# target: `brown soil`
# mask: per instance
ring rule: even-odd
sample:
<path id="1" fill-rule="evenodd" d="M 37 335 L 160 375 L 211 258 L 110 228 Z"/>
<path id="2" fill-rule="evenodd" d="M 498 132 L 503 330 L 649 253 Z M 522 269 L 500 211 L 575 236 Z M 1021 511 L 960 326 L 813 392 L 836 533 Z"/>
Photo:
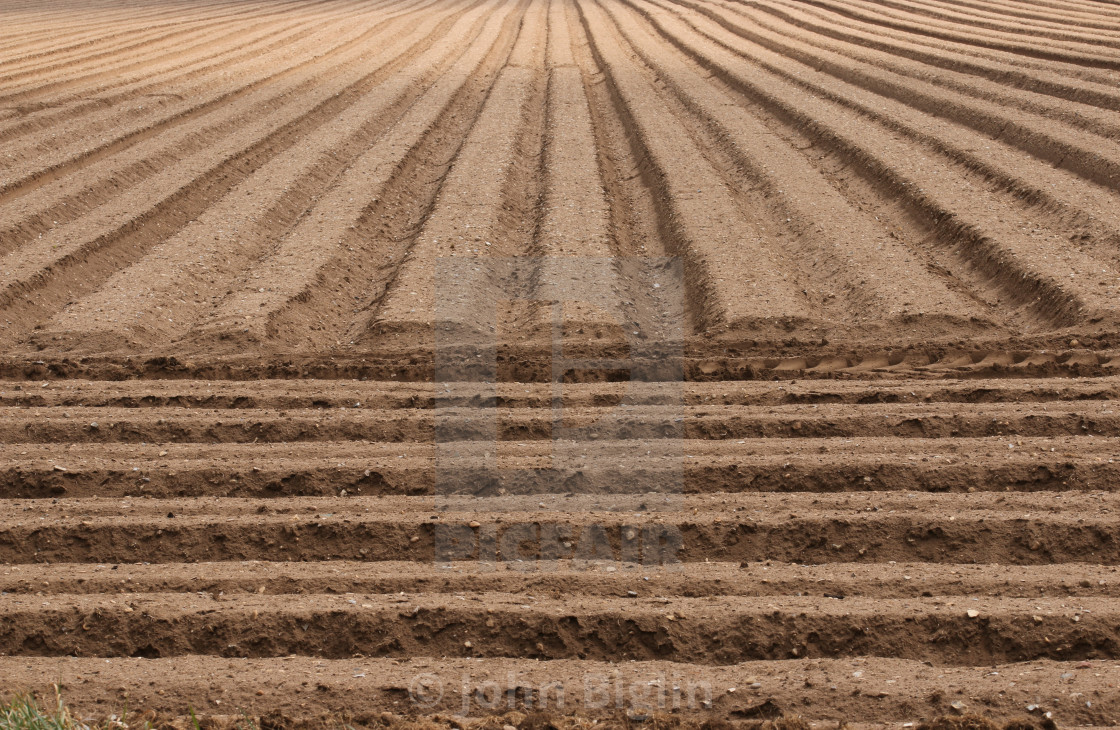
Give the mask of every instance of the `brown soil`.
<path id="1" fill-rule="evenodd" d="M 1095 0 L 301 0 L 0 0 L 0 649 L 0 696 L 59 685 L 80 716 L 140 709 L 180 730 L 191 708 L 214 730 L 235 728 L 242 711 L 268 727 L 382 726 L 537 730 L 598 727 L 798 730 L 842 723 L 950 730 L 1120 725 L 1120 127 L 1120 8 Z"/>

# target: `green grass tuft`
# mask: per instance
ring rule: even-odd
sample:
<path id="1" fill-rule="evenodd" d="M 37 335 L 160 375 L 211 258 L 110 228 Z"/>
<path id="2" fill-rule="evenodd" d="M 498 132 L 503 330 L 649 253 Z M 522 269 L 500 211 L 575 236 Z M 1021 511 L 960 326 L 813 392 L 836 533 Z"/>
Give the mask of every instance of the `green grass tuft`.
<path id="1" fill-rule="evenodd" d="M 56 691 L 56 706 L 52 708 L 45 707 L 34 697 L 27 695 L 19 695 L 0 704 L 0 730 L 85 730 L 85 725 L 73 718 Z"/>
<path id="2" fill-rule="evenodd" d="M 73 717 L 56 685 L 53 702 L 47 703 L 31 695 L 22 694 L 0 701 L 0 730 L 152 730 L 151 724 L 145 721 L 131 726 L 126 722 L 127 708 L 118 716 L 114 715 L 103 721 L 88 723 Z"/>

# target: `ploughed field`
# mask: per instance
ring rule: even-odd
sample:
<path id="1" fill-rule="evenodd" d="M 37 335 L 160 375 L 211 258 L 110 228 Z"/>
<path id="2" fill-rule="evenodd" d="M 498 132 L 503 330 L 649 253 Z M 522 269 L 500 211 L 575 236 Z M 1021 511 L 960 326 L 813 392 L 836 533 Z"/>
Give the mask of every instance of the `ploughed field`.
<path id="1" fill-rule="evenodd" d="M 174 715 L 268 715 L 281 724 L 331 715 L 373 725 L 412 716 L 546 711 L 638 722 L 652 711 L 739 722 L 797 713 L 811 720 L 895 724 L 969 712 L 1087 727 L 1120 723 L 1120 412 L 1120 4 L 1095 0 L 48 0 L 0 0 L 0 696 L 61 683 L 63 697 L 86 713 L 119 713 L 125 706 Z"/>

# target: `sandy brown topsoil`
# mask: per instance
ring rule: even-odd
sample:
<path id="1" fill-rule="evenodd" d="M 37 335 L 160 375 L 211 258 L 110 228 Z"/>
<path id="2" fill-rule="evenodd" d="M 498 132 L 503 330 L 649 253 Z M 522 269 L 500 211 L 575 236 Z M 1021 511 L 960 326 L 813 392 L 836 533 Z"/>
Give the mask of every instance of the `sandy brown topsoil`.
<path id="1" fill-rule="evenodd" d="M 1120 8 L 1099 0 L 264 0 L 0 0 L 0 694 L 60 691 L 82 717 L 137 711 L 182 730 L 192 709 L 214 730 L 258 717 L 262 728 L 365 726 L 554 730 L 597 727 L 798 730 L 847 723 L 950 730 L 1039 727 L 1120 725 L 1120 448 Z"/>

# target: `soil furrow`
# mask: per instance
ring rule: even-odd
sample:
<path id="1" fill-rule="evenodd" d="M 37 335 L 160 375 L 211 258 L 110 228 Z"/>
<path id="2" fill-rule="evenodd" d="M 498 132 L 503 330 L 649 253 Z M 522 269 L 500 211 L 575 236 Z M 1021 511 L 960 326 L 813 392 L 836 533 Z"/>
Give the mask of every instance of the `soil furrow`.
<path id="1" fill-rule="evenodd" d="M 713 332 L 735 329 L 758 329 L 800 325 L 816 320 L 810 303 L 783 269 L 756 223 L 743 215 L 732 194 L 689 139 L 679 131 L 680 122 L 663 114 L 655 88 L 639 73 L 615 37 L 597 37 L 604 32 L 600 24 L 588 19 L 589 12 L 599 18 L 599 10 L 579 5 L 582 23 L 591 43 L 596 61 L 610 80 L 613 100 L 631 133 L 641 139 L 645 154 L 641 161 L 664 212 L 671 218 L 662 225 L 671 231 L 672 254 L 681 258 L 690 306 L 703 328 Z M 723 273 L 734 269 L 742 274 L 733 284 Z M 722 221 L 719 229 L 710 224 L 712 220 Z"/>
<path id="2" fill-rule="evenodd" d="M 279 82 L 296 82 L 301 80 L 299 74 L 318 75 L 321 79 L 337 75 L 353 64 L 355 57 L 360 58 L 362 44 L 391 28 L 394 17 L 408 14 L 409 6 L 405 5 L 403 12 L 390 14 L 385 20 L 310 57 L 294 63 L 285 62 L 278 72 L 275 67 L 257 67 L 251 70 L 249 83 L 230 89 L 223 79 L 202 96 L 202 101 L 191 98 L 199 90 L 175 88 L 172 98 L 183 97 L 161 117 L 141 118 L 138 124 L 127 124 L 116 130 L 112 139 L 80 143 L 77 149 L 67 146 L 41 158 L 38 166 L 0 188 L 0 204 L 6 204 L 57 180 L 63 180 L 89 166 L 131 149 L 145 141 L 155 139 L 157 143 L 174 137 L 159 138 L 174 132 L 177 128 L 216 111 L 237 110 L 236 102 L 257 92 L 273 92 L 274 99 L 301 89 L 274 85 Z M 30 233 L 45 233 L 51 227 L 40 221 L 13 227 L 4 238 L 21 233 L 25 240 Z M 104 201 L 105 197 L 90 199 L 90 193 L 78 188 L 82 196 L 66 203 L 84 202 L 83 212 Z M 66 206 L 56 205 L 49 211 L 67 213 Z M 152 154 L 141 149 L 136 156 L 142 159 Z M 76 216 L 72 214 L 62 219 L 71 220 Z"/>
<path id="3" fill-rule="evenodd" d="M 887 27 L 877 22 L 879 16 L 872 14 L 863 14 L 849 7 L 824 0 L 811 4 L 790 0 L 795 8 L 827 17 L 831 22 L 847 28 L 868 31 L 884 38 L 914 44 L 925 49 L 951 50 L 955 55 L 969 59 L 998 63 L 1021 72 L 1031 72 L 1066 80 L 1090 81 L 1108 86 L 1112 72 L 1061 61 L 1034 58 L 1011 51 L 985 47 L 981 44 L 935 37 L 922 33 L 920 28 L 912 31 Z"/>
<path id="4" fill-rule="evenodd" d="M 780 606 L 768 597 L 650 599 L 584 596 L 560 600 L 480 591 L 463 601 L 425 594 L 332 596 L 123 594 L 116 597 L 55 594 L 47 598 L 16 595 L 0 597 L 0 616 L 9 628 L 0 639 L 0 652 L 36 656 L 164 657 L 202 655 L 248 658 L 297 654 L 339 659 L 355 655 L 404 658 L 418 656 L 609 660 L 662 660 L 721 665 L 788 658 L 889 657 L 958 666 L 1041 660 L 1073 661 L 1111 657 L 1118 645 L 1116 600 L 1091 597 L 1066 598 L 881 599 L 784 597 Z"/>
<path id="5" fill-rule="evenodd" d="M 635 23 L 632 17 L 619 14 L 614 18 L 637 52 L 670 87 L 688 112 L 698 117 L 694 130 L 709 126 L 711 154 L 727 158 L 721 168 L 741 173 L 741 178 L 729 172 L 730 186 L 738 188 L 745 205 L 755 209 L 755 218 L 766 220 L 765 229 L 795 254 L 787 265 L 797 270 L 799 282 L 822 309 L 842 303 L 847 307 L 832 316 L 858 327 L 864 317 L 889 327 L 896 323 L 927 330 L 932 337 L 941 332 L 965 331 L 987 325 L 994 312 L 978 306 L 965 295 L 957 292 L 870 215 L 858 210 L 840 195 L 797 151 L 775 139 L 763 122 L 742 114 L 720 90 L 705 82 L 702 72 L 665 58 L 659 40 Z"/>
<path id="6" fill-rule="evenodd" d="M 7 462 L 0 472 L 0 492 L 6 498 L 145 496 L 149 497 L 226 496 L 257 498 L 352 495 L 417 496 L 445 493 L 481 495 L 566 493 L 599 495 L 648 492 L 698 494 L 749 492 L 851 492 L 884 491 L 945 492 L 1114 490 L 1119 467 L 1108 439 L 1058 436 L 1053 437 L 898 439 L 889 437 L 831 438 L 787 441 L 776 455 L 773 439 L 582 442 L 532 441 L 500 444 L 493 459 L 489 442 L 458 442 L 439 447 L 456 453 L 457 482 L 452 488 L 437 484 L 440 453 L 435 445 L 394 442 L 297 441 L 281 443 L 201 444 L 174 443 L 127 445 L 116 443 L 71 444 L 64 456 L 42 443 L 15 443 L 1 451 Z"/>
<path id="7" fill-rule="evenodd" d="M 1116 282 L 1102 263 L 1069 246 L 1068 239 L 1057 232 L 1044 229 L 1010 206 L 1002 206 L 999 214 L 969 206 L 965 199 L 978 183 L 968 179 L 966 172 L 950 169 L 888 133 L 875 134 L 873 146 L 866 141 L 874 129 L 854 111 L 840 107 L 829 108 L 816 94 L 777 76 L 769 76 L 770 69 L 785 62 L 764 48 L 742 56 L 702 35 L 683 21 L 659 14 L 650 19 L 661 34 L 767 113 L 775 116 L 795 132 L 831 149 L 888 195 L 905 199 L 914 215 L 925 218 L 949 251 L 965 260 L 957 266 L 967 265 L 984 274 L 1001 290 L 1002 297 L 1033 308 L 1054 326 L 1106 315 L 1114 297 L 1103 293 Z M 704 17 L 694 22 L 714 37 L 727 31 Z M 1061 265 L 1071 268 L 1056 277 L 1054 250 L 1063 250 Z"/>
<path id="8" fill-rule="evenodd" d="M 1120 435 L 1120 410 L 1111 401 L 1073 404 L 893 405 L 887 404 L 854 408 L 845 405 L 747 406 L 627 405 L 605 408 L 563 408 L 564 424 L 573 428 L 595 426 L 595 440 L 674 438 L 682 427 L 684 438 L 705 439 L 878 437 L 914 438 L 1016 436 L 1086 436 L 1109 437 Z M 257 440 L 265 442 L 370 440 L 431 442 L 438 426 L 449 440 L 483 440 L 496 437 L 488 430 L 497 422 L 497 439 L 504 441 L 551 439 L 554 431 L 552 409 L 500 409 L 488 415 L 477 406 L 406 411 L 372 409 L 263 411 L 254 409 L 211 411 L 204 410 L 69 408 L 64 413 L 38 408 L 0 409 L 0 442 L 196 442 L 215 441 L 241 443 Z"/>
<path id="9" fill-rule="evenodd" d="M 508 562 L 566 559 L 632 561 L 664 566 L 703 561 L 730 562 L 775 560 L 802 563 L 906 561 L 944 563 L 977 562 L 1022 565 L 1087 562 L 1104 565 L 1120 564 L 1120 548 L 1115 539 L 1117 494 L 1080 492 L 942 494 L 867 492 L 844 494 L 724 494 L 705 496 L 653 495 L 507 495 L 492 497 L 442 495 L 438 507 L 431 497 L 300 497 L 294 509 L 272 500 L 197 497 L 183 500 L 138 499 L 6 500 L 0 507 L 0 559 L 8 563 L 59 562 L 111 563 L 237 560 L 296 561 L 335 560 L 493 561 Z"/>
<path id="10" fill-rule="evenodd" d="M 259 64 L 270 62 L 275 66 L 276 58 L 267 56 L 278 51 L 292 52 L 300 47 L 295 44 L 333 26 L 343 26 L 346 17 L 339 14 L 316 22 L 278 24 L 248 36 L 241 34 L 238 45 L 215 46 L 214 52 L 169 67 L 165 65 L 141 76 L 119 79 L 117 84 L 99 86 L 96 98 L 57 105 L 43 103 L 39 109 L 13 119 L 10 124 L 0 125 L 0 139 L 8 156 L 7 165 L 26 164 L 26 157 L 36 151 L 42 154 L 47 146 L 33 133 L 48 129 L 69 138 L 71 134 L 81 142 L 94 135 L 124 125 L 125 102 L 142 98 L 145 103 L 132 106 L 131 113 L 137 116 L 144 108 L 161 106 L 158 102 L 173 103 L 190 94 L 201 94 L 210 85 L 223 82 L 217 75 L 226 69 L 239 74 L 251 72 L 253 66 L 242 62 L 254 60 Z M 191 87 L 185 82 L 203 77 L 203 82 Z"/>
<path id="11" fill-rule="evenodd" d="M 212 43 L 197 47 L 199 51 L 184 59 L 173 59 L 106 81 L 93 82 L 88 86 L 22 106 L 22 113 L 9 125 L 0 126 L 0 139 L 6 140 L 27 132 L 46 127 L 53 121 L 83 117 L 82 112 L 103 110 L 106 106 L 128 98 L 129 93 L 137 96 L 142 90 L 159 92 L 162 83 L 180 82 L 208 73 L 210 83 L 229 83 L 224 72 L 235 70 L 226 66 L 231 60 L 248 57 L 255 53 L 275 50 L 272 43 L 263 50 L 241 43 Z M 323 24 L 344 21 L 348 14 L 339 9 L 328 6 L 313 12 L 304 11 L 294 23 L 292 18 L 278 24 L 280 29 L 258 34 L 243 36 L 244 40 L 273 37 L 287 29 L 299 29 L 310 33 Z M 351 19 L 368 17 L 371 8 L 406 7 L 405 3 L 394 3 L 390 0 L 356 3 L 350 7 Z M 318 47 L 303 52 L 309 55 L 321 55 L 325 49 L 321 42 Z M 306 33 L 297 33 L 296 38 Z"/>
<path id="12" fill-rule="evenodd" d="M 1108 139 L 1120 138 L 1120 129 L 1112 112 L 1120 106 L 1120 95 L 1109 93 L 1093 95 L 1085 93 L 1084 86 L 1062 86 L 1059 98 L 1016 84 L 1019 88 L 1009 89 L 1007 81 L 995 81 L 980 74 L 954 68 L 954 64 L 938 54 L 908 54 L 907 48 L 877 43 L 866 44 L 864 37 L 873 38 L 871 34 L 845 34 L 830 26 L 823 26 L 811 16 L 790 8 L 759 5 L 776 18 L 774 22 L 755 20 L 758 25 L 790 38 L 795 38 L 814 47 L 826 49 L 861 62 L 875 64 L 888 69 L 893 73 L 949 89 L 955 92 L 990 102 L 1006 116 L 1012 115 L 1015 109 L 1020 109 L 1082 129 Z M 942 67 L 937 73 L 930 73 L 930 63 Z M 1091 98 L 1101 104 L 1085 103 L 1080 96 Z M 845 72 L 844 77 L 851 78 L 859 76 Z M 876 46 L 875 50 L 867 50 L 866 45 Z"/>
<path id="13" fill-rule="evenodd" d="M 617 717 L 621 707 L 636 717 L 682 710 L 719 720 L 758 722 L 787 713 L 833 722 L 849 722 L 852 717 L 898 729 L 903 719 L 955 713 L 953 704 L 1031 723 L 1024 708 L 1030 704 L 1075 726 L 1108 726 L 1120 713 L 1112 687 L 1119 673 L 1112 662 L 1040 662 L 962 667 L 931 667 L 920 661 L 895 659 L 791 659 L 720 666 L 664 662 L 608 662 L 520 659 L 350 658 L 332 661 L 299 656 L 263 659 L 203 657 L 162 659 L 0 658 L 0 670 L 18 686 L 38 689 L 49 695 L 60 680 L 64 695 L 101 716 L 116 712 L 126 697 L 130 705 L 175 715 L 184 704 L 220 715 L 241 707 L 248 716 L 274 721 L 305 717 L 311 700 L 323 715 L 345 716 L 356 722 L 399 721 L 417 676 L 430 682 L 431 695 L 423 695 L 429 712 L 481 715 L 539 710 L 566 711 L 605 720 Z M 852 728 L 884 727 L 853 724 Z"/>
<path id="14" fill-rule="evenodd" d="M 382 299 L 408 245 L 428 218 L 450 168 L 492 90 L 495 77 L 514 47 L 521 10 L 501 25 L 488 28 L 484 42 L 476 43 L 409 111 L 336 190 L 348 199 L 322 211 L 339 211 L 338 219 L 331 220 L 315 213 L 258 266 L 259 279 L 270 284 L 262 288 L 255 280 L 242 281 L 201 325 L 198 332 L 209 340 L 226 341 L 229 347 L 244 341 L 274 341 L 283 345 L 338 347 L 348 327 Z"/>
<path id="15" fill-rule="evenodd" d="M 935 120 L 918 110 L 900 103 L 884 103 L 882 96 L 853 93 L 837 93 L 840 87 L 804 82 L 799 67 L 788 68 L 767 64 L 770 69 L 803 86 L 812 93 L 820 93 L 862 114 L 866 115 L 961 165 L 971 175 L 980 178 L 976 183 L 994 188 L 993 193 L 1005 197 L 1009 206 L 1021 207 L 1028 216 L 1042 218 L 1041 227 L 1049 228 L 1055 234 L 1065 233 L 1073 243 L 1109 266 L 1116 267 L 1115 242 L 1120 241 L 1120 217 L 1116 216 L 1117 196 L 1113 190 L 1086 187 L 1076 176 L 1040 164 L 1035 154 L 1046 156 L 1046 142 L 1040 147 L 1021 135 L 1006 134 L 1005 125 L 998 125 L 997 135 L 1009 141 L 998 141 L 963 129 L 953 118 L 960 118 L 973 127 L 969 113 L 947 114 L 947 120 Z M 926 110 L 941 115 L 954 108 L 951 103 L 940 103 Z M 720 19 L 722 27 L 744 32 L 742 27 Z M 816 65 L 815 58 L 805 56 L 804 61 Z M 789 55 L 782 47 L 776 49 Z"/>
<path id="16" fill-rule="evenodd" d="M 517 257 L 519 217 L 504 215 L 511 178 L 522 176 L 521 166 L 533 164 L 519 160 L 518 147 L 522 134 L 530 134 L 541 96 L 532 70 L 516 61 L 534 53 L 526 46 L 539 44 L 546 19 L 545 8 L 537 7 L 524 21 L 510 60 L 495 80 L 478 117 L 448 171 L 429 215 L 399 264 L 376 309 L 370 332 L 375 334 L 402 333 L 413 335 L 439 331 L 445 338 L 468 337 L 485 329 L 498 312 L 481 310 L 494 301 L 512 298 L 498 280 L 503 273 L 486 264 L 489 257 Z M 437 290 L 436 281 L 444 276 L 450 280 Z"/>
<path id="17" fill-rule="evenodd" d="M 951 44 L 924 44 L 911 39 L 878 33 L 859 24 L 854 24 L 821 9 L 797 4 L 767 2 L 750 6 L 768 13 L 815 34 L 908 58 L 921 63 L 983 78 L 997 85 L 1027 90 L 1082 104 L 1113 110 L 1120 110 L 1120 98 L 1110 85 L 1084 79 L 1068 78 L 1044 68 L 1028 68 L 1003 60 L 988 59 L 963 53 Z"/>
<path id="18" fill-rule="evenodd" d="M 993 49 L 1027 57 L 1100 69 L 1117 70 L 1120 66 L 1120 60 L 1113 57 L 1098 55 L 1090 44 L 1063 44 L 1053 42 L 1033 43 L 1018 34 L 993 32 L 987 33 L 974 32 L 970 27 L 954 27 L 950 24 L 932 24 L 911 18 L 905 14 L 885 10 L 880 6 L 849 0 L 834 2 L 830 0 L 804 0 L 807 4 L 826 8 L 853 18 L 891 29 L 974 46 L 984 49 Z"/>
<path id="19" fill-rule="evenodd" d="M 518 38 L 476 121 L 442 183 L 437 199 L 418 236 L 414 238 L 376 306 L 360 315 L 348 331 L 352 343 L 375 340 L 389 328 L 396 331 L 423 330 L 429 318 L 437 328 L 437 348 L 446 332 L 484 333 L 491 322 L 518 333 L 532 321 L 526 314 L 540 269 L 538 243 L 541 215 L 544 131 L 549 73 L 546 67 L 550 2 L 531 7 L 522 24 Z M 413 307 L 405 319 L 392 314 L 404 289 Z M 478 257 L 481 266 L 452 260 L 452 256 Z M 477 344 L 482 347 L 493 347 L 488 331 Z M 438 289 L 427 279 L 433 269 Z"/>
<path id="20" fill-rule="evenodd" d="M 667 216 L 659 208 L 657 185 L 652 169 L 646 162 L 648 154 L 639 138 L 631 134 L 626 121 L 619 113 L 617 98 L 595 60 L 574 4 L 565 4 L 565 12 L 571 59 L 579 73 L 598 164 L 599 178 L 608 212 L 607 231 L 610 253 L 616 260 L 619 305 L 640 339 L 644 334 L 654 343 L 664 343 L 668 352 L 682 345 L 681 340 L 695 332 L 695 303 L 690 303 L 679 258 L 670 254 L 675 248 Z"/>
<path id="21" fill-rule="evenodd" d="M 227 31 L 230 25 L 244 24 L 250 27 L 267 22 L 275 13 L 275 8 L 265 7 L 254 13 L 241 12 L 225 20 L 203 23 L 201 27 L 175 31 L 151 40 L 134 43 L 129 38 L 128 45 L 91 55 L 88 59 L 80 58 L 11 75 L 0 94 L 0 103 L 26 104 L 45 95 L 104 79 L 112 80 L 133 71 L 143 72 L 146 67 L 166 62 L 181 63 L 184 58 L 199 49 L 205 49 L 216 41 L 232 37 Z M 310 6 L 305 5 L 302 12 L 321 4 L 325 0 L 314 0 Z M 169 38 L 174 39 L 185 36 L 168 44 L 163 42 Z M 298 13 L 302 11 L 296 7 L 288 11 Z"/>
<path id="22" fill-rule="evenodd" d="M 0 569 L 0 590 L 8 595 L 103 595 L 152 593 L 289 595 L 294 594 L 401 594 L 452 595 L 472 592 L 523 593 L 558 600 L 574 592 L 592 597 L 626 598 L 631 590 L 643 599 L 723 597 L 798 596 L 844 600 L 851 596 L 899 599 L 953 597 L 1047 598 L 1080 597 L 1108 598 L 1120 596 L 1120 579 L 1115 567 L 1083 565 L 1078 580 L 1072 580 L 1066 566 L 1003 566 L 996 572 L 986 565 L 909 563 L 882 566 L 857 563 L 801 565 L 770 561 L 749 564 L 711 563 L 690 565 L 687 571 L 648 571 L 642 565 L 568 561 L 541 564 L 534 569 L 517 571 L 494 570 L 492 564 L 462 565 L 452 569 L 437 563 L 335 561 L 328 567 L 297 563 L 193 563 L 150 565 L 85 565 L 81 564 L 13 565 Z"/>
<path id="23" fill-rule="evenodd" d="M 106 32 L 105 28 L 82 28 L 85 35 L 65 34 L 56 32 L 50 33 L 49 43 L 43 44 L 44 50 L 36 51 L 30 38 L 23 46 L 0 47 L 0 74 L 7 74 L 9 69 L 17 71 L 23 66 L 54 62 L 49 57 L 56 56 L 62 59 L 82 58 L 81 53 L 85 51 L 110 52 L 122 48 L 124 41 L 140 41 L 144 39 L 137 33 L 154 34 L 164 30 L 174 31 L 178 29 L 193 30 L 206 27 L 214 21 L 247 16 L 275 14 L 276 6 L 273 13 L 268 13 L 268 6 L 260 3 L 247 4 L 238 8 L 224 8 L 227 12 L 206 12 L 195 15 L 185 14 L 167 22 L 149 19 L 130 18 L 136 27 L 129 27 L 126 31 L 120 27 L 129 25 L 124 19 L 118 20 L 117 32 Z M 85 57 L 94 57 L 92 53 Z"/>
<path id="24" fill-rule="evenodd" d="M 1032 38 L 1044 38 L 1052 40 L 1061 40 L 1113 48 L 1120 47 L 1116 34 L 1119 29 L 1115 25 L 1096 30 L 1081 22 L 1075 25 L 1020 16 L 1018 20 L 1008 19 L 1005 13 L 992 13 L 970 9 L 963 10 L 944 3 L 913 3 L 882 0 L 880 6 L 961 26 L 1007 32 Z"/>
<path id="25" fill-rule="evenodd" d="M 1022 150 L 1039 159 L 1075 173 L 1106 188 L 1117 189 L 1120 185 L 1120 176 L 1115 165 L 1119 149 L 1111 139 L 1066 128 L 1044 117 L 1024 110 L 1012 111 L 1011 105 L 979 99 L 971 100 L 941 89 L 936 85 L 920 79 L 911 80 L 900 77 L 896 64 L 887 65 L 882 59 L 848 60 L 834 49 L 815 48 L 790 36 L 788 28 L 770 27 L 751 20 L 753 28 L 715 16 L 721 24 L 736 33 L 775 52 L 826 72 L 840 80 L 897 100 L 914 109 L 955 121 Z"/>
<path id="26" fill-rule="evenodd" d="M 341 175 L 411 108 L 423 87 L 437 78 L 474 39 L 482 13 L 480 8 L 458 19 L 446 33 L 464 39 L 460 45 L 440 44 L 424 55 L 413 55 L 409 38 L 386 46 L 366 61 L 370 67 L 381 68 L 386 80 L 315 131 L 314 139 L 274 157 L 205 211 L 187 227 L 150 250 L 142 260 L 118 272 L 101 289 L 60 313 L 34 337 L 38 341 L 71 349 L 109 349 L 168 341 L 183 335 L 214 302 L 219 300 L 230 284 L 292 230 L 321 196 L 336 188 Z M 144 301 L 146 312 L 135 313 L 133 301 Z"/>
<path id="27" fill-rule="evenodd" d="M 229 21 L 205 24 L 203 28 L 173 32 L 154 39 L 95 54 L 89 59 L 88 70 L 82 60 L 64 61 L 19 73 L 13 73 L 1 80 L 0 103 L 23 106 L 34 104 L 45 95 L 61 91 L 102 79 L 114 79 L 131 71 L 142 71 L 150 65 L 168 61 L 181 62 L 183 56 L 199 46 L 204 48 L 236 37 L 236 33 L 229 32 Z M 177 38 L 165 47 L 163 43 L 167 38 Z M 136 52 L 144 46 L 153 46 L 145 51 Z"/>
<path id="28" fill-rule="evenodd" d="M 1061 28 L 1069 28 L 1071 23 L 1081 27 L 1114 32 L 1120 31 L 1120 23 L 1117 18 L 1110 19 L 1105 15 L 1088 12 L 1069 6 L 1065 6 L 1055 3 L 1048 12 L 1034 11 L 1028 6 L 1002 2 L 966 2 L 955 0 L 950 2 L 936 4 L 935 7 L 943 8 L 971 13 L 982 13 L 984 17 L 992 17 L 1006 21 L 1012 18 L 1023 18 L 1043 22 Z"/>
<path id="29" fill-rule="evenodd" d="M 81 71 L 85 65 L 104 69 L 119 57 L 125 57 L 133 64 L 153 61 L 147 54 L 174 51 L 189 53 L 193 43 L 206 39 L 203 33 L 247 21 L 255 24 L 273 22 L 275 17 L 284 13 L 304 11 L 309 3 L 304 2 L 302 9 L 298 4 L 285 8 L 259 6 L 225 14 L 209 14 L 195 21 L 174 24 L 184 26 L 166 30 L 158 26 L 145 25 L 142 30 L 135 29 L 120 43 L 97 48 L 88 48 L 69 53 L 58 47 L 44 54 L 20 54 L 20 61 L 25 63 L 0 63 L 0 84 L 7 94 L 0 98 L 7 99 L 28 78 L 63 69 L 68 73 Z"/>
<path id="30" fill-rule="evenodd" d="M 812 383 L 833 380 L 892 381 L 955 379 L 1111 378 L 1120 370 L 1120 353 L 1098 347 L 1113 340 L 1103 333 L 1092 337 L 1093 349 L 1079 347 L 1081 341 L 1065 339 L 1074 333 L 1058 331 L 1014 339 L 974 340 L 982 349 L 961 349 L 949 343 L 906 340 L 901 332 L 899 346 L 853 341 L 807 347 L 794 337 L 786 343 L 761 340 L 712 340 L 696 337 L 688 340 L 680 360 L 670 360 L 674 376 L 668 380 L 679 384 L 682 371 L 687 382 L 730 382 L 804 379 Z M 426 343 L 412 352 L 389 348 L 353 352 L 291 353 L 263 362 L 258 347 L 229 354 L 188 354 L 173 349 L 132 358 L 117 355 L 43 360 L 34 354 L 18 352 L 0 359 L 0 377 L 10 380 L 47 382 L 62 378 L 147 381 L 209 379 L 225 382 L 264 379 L 431 382 L 434 371 L 431 345 Z M 551 344 L 529 343 L 500 354 L 501 382 L 541 383 L 554 381 Z M 593 368 L 569 368 L 563 375 L 564 384 L 625 382 L 631 372 L 640 374 L 665 362 L 664 357 L 643 361 L 640 351 L 631 363 L 610 360 Z M 617 346 L 584 342 L 580 346 L 594 357 L 618 358 Z M 657 376 L 634 382 L 658 382 Z"/>
<path id="31" fill-rule="evenodd" d="M 229 11 L 228 3 L 219 1 L 212 2 L 194 2 L 184 13 L 184 8 L 141 2 L 129 8 L 92 8 L 88 3 L 79 8 L 62 9 L 56 7 L 51 21 L 45 24 L 28 13 L 17 13 L 13 1 L 6 4 L 10 16 L 0 37 L 19 38 L 22 44 L 17 46 L 15 41 L 2 47 L 13 52 L 40 39 L 49 39 L 58 48 L 59 39 L 74 39 L 66 42 L 75 42 L 88 37 L 110 40 L 133 29 L 133 25 L 147 27 L 169 26 L 191 22 L 192 18 Z M 240 5 L 242 10 L 251 4 Z M 112 33 L 117 29 L 122 33 Z"/>
<path id="32" fill-rule="evenodd" d="M 1114 376 L 1095 378 L 927 380 L 830 380 L 784 381 L 777 385 L 766 381 L 654 383 L 637 382 L 564 384 L 562 407 L 614 407 L 624 402 L 630 405 L 664 405 L 680 403 L 696 406 L 755 406 L 833 404 L 867 405 L 901 403 L 1021 404 L 1120 400 L 1120 379 Z M 431 409 L 437 402 L 444 407 L 482 405 L 477 400 L 450 398 L 436 383 L 378 382 L 300 379 L 276 382 L 203 380 L 126 380 L 119 382 L 70 379 L 40 382 L 0 381 L 0 407 L 76 407 L 222 409 L 301 409 L 320 408 Z M 492 406 L 503 408 L 547 408 L 553 401 L 552 387 L 536 383 L 497 383 Z"/>
<path id="33" fill-rule="evenodd" d="M 289 107 L 254 121 L 212 148 L 196 152 L 174 168 L 162 170 L 140 190 L 80 222 L 89 233 L 77 240 L 69 238 L 66 226 L 37 241 L 33 251 L 21 249 L 1 260 L 4 313 L 10 323 L 5 334 L 12 338 L 14 328 L 24 332 L 79 295 L 96 289 L 125 265 L 141 258 L 151 247 L 180 230 L 263 165 L 341 113 L 385 79 L 387 73 L 380 69 L 371 72 L 367 70 L 358 80 L 342 79 L 301 96 L 294 109 Z M 453 19 L 434 16 L 422 21 L 414 32 L 404 37 L 413 43 L 409 55 L 414 56 L 436 41 Z"/>

